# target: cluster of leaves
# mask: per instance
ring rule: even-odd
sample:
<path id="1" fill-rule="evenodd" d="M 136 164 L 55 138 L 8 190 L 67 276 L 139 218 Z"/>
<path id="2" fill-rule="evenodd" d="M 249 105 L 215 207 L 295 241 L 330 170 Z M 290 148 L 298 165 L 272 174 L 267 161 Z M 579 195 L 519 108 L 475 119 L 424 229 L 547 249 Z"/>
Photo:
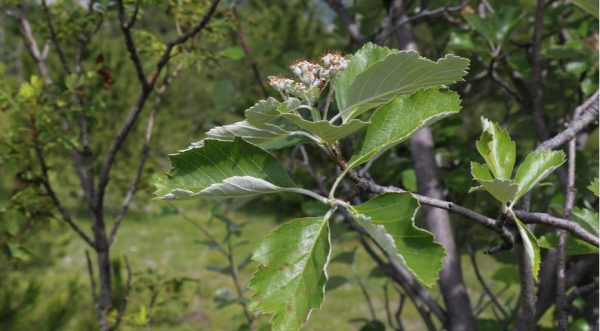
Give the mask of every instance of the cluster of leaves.
<path id="1" fill-rule="evenodd" d="M 348 59 L 348 66 L 336 76 L 326 78 L 325 83 L 315 84 L 318 88 L 304 94 L 282 91 L 282 102 L 272 98 L 260 102 L 246 111 L 246 120 L 210 130 L 205 139 L 170 157 L 173 167 L 167 176 L 158 181 L 156 194 L 160 199 L 231 198 L 278 192 L 291 192 L 307 195 L 331 208 L 325 216 L 294 219 L 284 224 L 265 237 L 255 250 L 252 259 L 260 264 L 248 287 L 256 291 L 249 307 L 275 314 L 272 321 L 276 330 L 296 330 L 307 321 L 310 310 L 320 307 L 323 300 L 327 265 L 331 249 L 328 221 L 337 208 L 345 208 L 371 237 L 396 260 L 407 267 L 427 286 L 434 285 L 442 266 L 441 261 L 445 254 L 443 247 L 434 241 L 431 233 L 414 226 L 414 218 L 420 204 L 408 193 L 384 193 L 356 207 L 335 197 L 335 188 L 349 170 L 362 164 L 404 141 L 417 131 L 460 110 L 460 97 L 443 86 L 460 80 L 466 73 L 468 60 L 450 55 L 434 62 L 421 57 L 415 52 L 403 52 L 368 44 Z M 360 132 L 359 142 L 346 168 L 333 184 L 328 198 L 296 186 L 282 166 L 265 149 L 276 149 L 308 142 L 314 143 L 332 156 L 336 155 L 339 140 Z M 324 101 L 327 106 L 335 94 L 337 113 L 328 119 L 328 109 L 318 110 L 317 105 L 321 93 L 328 86 L 329 92 Z"/>
<path id="2" fill-rule="evenodd" d="M 511 217 L 515 222 L 526 249 L 529 265 L 532 269 L 533 276 L 537 280 L 540 264 L 540 246 L 548 248 L 556 248 L 558 241 L 558 233 L 551 233 L 543 236 L 540 243 L 530 231 L 515 215 L 513 208 L 520 199 L 534 188 L 544 185 L 542 181 L 565 162 L 565 155 L 563 151 L 546 150 L 529 153 L 518 168 L 514 177 L 512 177 L 516 159 L 516 144 L 511 139 L 507 130 L 500 128 L 498 124 L 482 118 L 483 133 L 476 143 L 477 149 L 486 162 L 485 164 L 471 162 L 471 175 L 481 186 L 471 188 L 469 192 L 485 190 L 501 203 L 504 217 Z M 573 208 L 574 220 L 591 233 L 598 234 L 598 214 L 589 209 Z M 598 248 L 579 239 L 568 237 L 569 254 L 581 254 L 598 253 Z"/>

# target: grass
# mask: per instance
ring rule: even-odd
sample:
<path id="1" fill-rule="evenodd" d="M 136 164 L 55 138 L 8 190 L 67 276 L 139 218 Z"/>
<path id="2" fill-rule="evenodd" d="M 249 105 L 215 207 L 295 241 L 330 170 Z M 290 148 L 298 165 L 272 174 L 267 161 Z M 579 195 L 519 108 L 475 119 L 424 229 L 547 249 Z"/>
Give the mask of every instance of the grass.
<path id="1" fill-rule="evenodd" d="M 135 324 L 148 309 L 151 293 L 140 286 L 139 277 L 150 275 L 164 279 L 189 277 L 199 281 L 185 284 L 178 295 L 172 288 L 164 288 L 159 292 L 152 326 L 152 330 L 236 330 L 245 322 L 240 306 L 235 304 L 219 309 L 213 299 L 218 289 L 229 288 L 233 291 L 233 284 L 229 276 L 205 268 L 212 264 L 225 265 L 226 259 L 219 253 L 195 242 L 206 239 L 201 232 L 178 215 L 155 217 L 145 214 L 131 212 L 124 221 L 111 251 L 111 258 L 121 260 L 126 254 L 134 273 L 133 287 L 127 307 L 125 329 L 136 329 Z M 78 298 L 73 315 L 64 326 L 64 330 L 80 330 L 89 328 L 93 317 L 90 295 L 90 289 L 84 252 L 87 246 L 75 236 L 64 249 L 64 253 L 54 266 L 37 269 L 34 274 L 21 274 L 17 271 L 12 277 L 25 277 L 37 279 L 43 283 L 43 298 L 32 314 L 39 317 L 53 301 L 45 299 L 66 291 L 70 280 L 78 285 Z M 305 330 L 358 330 L 363 324 L 348 321 L 359 318 L 372 319 L 369 306 L 359 286 L 351 281 L 327 293 L 322 309 L 313 311 Z M 375 264 L 360 247 L 357 251 L 356 264 L 330 263 L 328 270 L 328 276 L 343 276 L 349 279 L 360 278 L 370 296 L 377 320 L 386 321 L 382 289 L 385 278 L 368 278 L 368 274 Z M 231 217 L 237 222 L 248 222 L 241 237 L 235 240 L 248 240 L 246 244 L 238 247 L 234 253 L 238 263 L 249 254 L 256 243 L 278 225 L 274 216 L 235 214 Z M 205 225 L 217 239 L 225 235 L 224 225 L 216 220 L 207 225 L 208 209 L 184 203 L 180 205 L 192 218 Z M 468 257 L 464 257 L 463 270 L 468 289 L 473 305 L 482 291 L 476 279 Z M 411 330 L 422 330 L 424 326 L 414 307 L 407 298 L 402 317 L 404 328 Z M 332 258 L 343 252 L 353 250 L 359 244 L 354 240 L 333 243 Z M 480 254 L 478 261 L 487 280 L 496 266 L 495 260 Z M 251 277 L 256 264 L 251 263 L 239 273 L 241 279 L 245 284 Z M 257 319 L 258 330 L 268 330 L 270 316 L 260 315 Z M 398 305 L 398 295 L 389 288 L 392 310 Z M 432 296 L 442 303 L 437 286 L 432 289 Z M 495 292 L 503 286 L 491 282 Z M 487 309 L 482 316 L 492 317 L 491 310 Z M 513 285 L 513 294 L 517 288 Z"/>

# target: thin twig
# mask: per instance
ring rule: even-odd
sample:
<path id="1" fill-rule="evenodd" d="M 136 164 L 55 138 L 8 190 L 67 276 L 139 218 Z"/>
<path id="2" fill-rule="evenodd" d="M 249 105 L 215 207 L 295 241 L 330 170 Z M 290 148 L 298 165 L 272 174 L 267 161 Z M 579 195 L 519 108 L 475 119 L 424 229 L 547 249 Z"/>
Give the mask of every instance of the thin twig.
<path id="1" fill-rule="evenodd" d="M 45 0 L 42 0 L 41 2 L 46 19 L 51 40 L 54 45 L 62 66 L 67 73 L 67 74 L 71 74 L 71 70 L 70 70 L 61 46 L 56 35 L 53 23 L 52 24 L 51 14 Z"/>
<path id="2" fill-rule="evenodd" d="M 508 314 L 504 308 L 497 299 L 488 286 L 480 272 L 476 259 L 476 255 L 469 240 L 466 243 L 467 251 L 469 255 L 477 278 L 485 292 L 488 296 L 494 305 L 496 306 L 503 316 L 503 320 L 504 319 L 508 318 Z"/>
<path id="3" fill-rule="evenodd" d="M 171 74 L 165 77 L 164 81 L 160 88 L 157 89 L 154 105 L 147 123 L 144 141 L 136 173 L 127 192 L 110 233 L 108 241 L 109 245 L 113 243 L 115 237 L 119 227 L 128 209 L 136 190 L 149 154 L 152 134 L 155 119 L 159 111 L 162 100 L 162 96 L 166 89 L 175 79 L 182 68 L 182 64 L 179 64 Z"/>

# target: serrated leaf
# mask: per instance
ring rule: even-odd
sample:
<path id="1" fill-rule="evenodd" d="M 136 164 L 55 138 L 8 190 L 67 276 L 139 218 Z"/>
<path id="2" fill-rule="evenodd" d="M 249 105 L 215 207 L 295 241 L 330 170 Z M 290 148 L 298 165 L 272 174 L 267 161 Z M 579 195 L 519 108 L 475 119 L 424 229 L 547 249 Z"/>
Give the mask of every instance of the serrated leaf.
<path id="1" fill-rule="evenodd" d="M 368 122 L 364 122 L 356 119 L 349 121 L 338 126 L 332 124 L 327 121 L 323 120 L 313 122 L 303 119 L 300 115 L 288 113 L 289 114 L 282 114 L 281 117 L 316 136 L 327 143 L 331 143 L 344 138 L 362 129 L 368 125 Z"/>
<path id="2" fill-rule="evenodd" d="M 573 237 L 567 234 L 567 239 L 565 248 L 567 254 L 573 255 L 586 254 L 598 254 L 600 249 L 582 240 Z M 539 243 L 540 247 L 550 249 L 555 249 L 558 247 L 559 239 L 559 232 L 552 232 L 544 235 L 539 239 Z"/>
<path id="3" fill-rule="evenodd" d="M 235 137 L 240 137 L 249 142 L 265 149 L 277 149 L 292 146 L 301 143 L 309 142 L 311 140 L 304 136 L 291 134 L 293 133 L 271 124 L 265 124 L 258 126 L 253 125 L 244 120 L 236 123 L 211 129 L 206 133 L 207 138 L 226 141 L 233 141 Z"/>
<path id="4" fill-rule="evenodd" d="M 541 261 L 539 245 L 537 240 L 529 230 L 525 224 L 524 224 L 518 219 L 513 215 L 513 218 L 516 224 L 522 241 L 524 246 L 527 260 L 528 267 L 532 269 L 532 273 L 535 280 L 537 281 L 540 267 L 540 259 Z"/>
<path id="5" fill-rule="evenodd" d="M 460 97 L 453 91 L 442 91 L 432 88 L 425 90 L 421 90 L 409 96 L 399 97 L 394 99 L 376 111 L 371 118 L 371 122 L 361 136 L 354 154 L 348 164 L 348 169 L 355 167 L 382 153 L 400 143 L 408 139 L 419 130 L 441 119 L 456 113 L 460 110 Z"/>
<path id="6" fill-rule="evenodd" d="M 494 180 L 478 180 L 482 187 L 499 201 L 505 204 L 513 200 L 518 190 L 518 186 L 510 180 L 492 179 Z"/>
<path id="7" fill-rule="evenodd" d="M 329 229 L 328 222 L 322 217 L 312 217 L 292 220 L 282 225 L 273 231 L 260 242 L 255 250 L 252 258 L 260 264 L 247 287 L 257 292 L 251 298 L 250 309 L 254 310 L 259 309 L 266 313 L 274 313 L 272 320 L 273 330 L 297 330 L 306 323 L 311 310 L 320 308 L 323 302 L 325 285 L 327 280 L 325 268 L 329 259 L 330 250 Z"/>
<path id="8" fill-rule="evenodd" d="M 219 184 L 230 178 L 244 176 L 253 177 L 283 188 L 295 188 L 294 184 L 285 170 L 274 157 L 260 148 L 247 142 L 237 136 L 232 142 L 215 140 L 205 140 L 203 146 L 189 149 L 169 156 L 173 167 L 165 177 L 157 181 L 156 185 L 157 189 L 154 193 L 160 199 L 187 199 L 202 195 L 202 191 L 214 184 Z"/>
<path id="9" fill-rule="evenodd" d="M 278 109 L 280 102 L 275 99 L 271 97 L 266 100 L 262 100 L 257 103 L 245 111 L 246 121 L 252 125 L 256 126 L 260 126 L 281 115 L 280 111 Z"/>
<path id="10" fill-rule="evenodd" d="M 355 79 L 357 75 L 361 73 L 374 63 L 384 58 L 391 53 L 398 53 L 399 51 L 385 47 L 381 47 L 369 42 L 363 46 L 363 47 L 350 57 L 348 67 L 340 73 L 335 84 L 335 93 L 338 109 L 346 109 L 346 105 L 348 89 Z"/>
<path id="11" fill-rule="evenodd" d="M 591 210 L 584 208 L 574 207 L 571 212 L 572 219 L 578 223 L 587 231 L 594 235 L 599 236 L 599 214 Z"/>
<path id="12" fill-rule="evenodd" d="M 507 180 L 511 178 L 515 162 L 516 152 L 516 146 L 515 142 L 511 140 L 507 130 L 503 130 L 496 124 L 482 117 L 483 132 L 480 138 L 476 143 L 477 149 L 486 162 L 495 178 L 503 180 Z"/>
<path id="13" fill-rule="evenodd" d="M 517 171 L 514 181 L 519 187 L 518 191 L 512 203 L 513 204 L 537 184 L 548 176 L 565 162 L 565 154 L 561 151 L 542 151 L 536 154 L 533 152 L 528 155 Z"/>
<path id="14" fill-rule="evenodd" d="M 587 12 L 592 15 L 596 18 L 598 19 L 599 17 L 599 4 L 597 0 L 570 0 L 570 1 L 586 11 Z"/>
<path id="15" fill-rule="evenodd" d="M 391 257 L 411 271 L 425 285 L 432 286 L 438 278 L 439 271 L 443 267 L 442 260 L 446 255 L 443 246 L 434 241 L 434 237 L 430 232 L 417 228 L 414 224 L 414 217 L 419 207 L 419 202 L 408 193 L 384 193 L 356 207 L 354 216 L 358 224 L 362 226 L 369 234 Z"/>
<path id="16" fill-rule="evenodd" d="M 383 59 L 374 63 L 356 77 L 347 90 L 345 98 L 345 106 L 340 110 L 344 122 L 358 116 L 368 110 L 383 104 L 400 95 L 410 94 L 422 88 L 434 87 L 451 84 L 461 80 L 466 74 L 469 63 L 468 59 L 449 54 L 436 62 L 420 57 L 418 53 L 413 51 L 402 51 L 397 53 L 390 54 Z"/>
<path id="17" fill-rule="evenodd" d="M 471 173 L 474 179 L 477 180 L 493 180 L 492 174 L 491 174 L 488 166 L 475 162 L 471 162 Z"/>
<path id="18" fill-rule="evenodd" d="M 599 195 L 599 182 L 598 178 L 594 178 L 594 180 L 587 188 L 591 191 L 598 197 Z"/>

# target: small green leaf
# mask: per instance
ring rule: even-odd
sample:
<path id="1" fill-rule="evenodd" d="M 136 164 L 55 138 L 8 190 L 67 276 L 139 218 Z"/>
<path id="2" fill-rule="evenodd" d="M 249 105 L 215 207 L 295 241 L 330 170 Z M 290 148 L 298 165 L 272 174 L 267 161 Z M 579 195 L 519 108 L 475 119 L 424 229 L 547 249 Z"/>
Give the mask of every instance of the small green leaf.
<path id="1" fill-rule="evenodd" d="M 439 271 L 443 267 L 442 260 L 446 256 L 444 247 L 434 241 L 434 237 L 430 232 L 414 227 L 414 217 L 419 207 L 419 202 L 408 193 L 383 193 L 356 207 L 354 216 L 358 224 L 362 226 L 377 243 L 395 260 L 409 269 L 421 282 L 430 287 L 437 281 Z"/>
<path id="2" fill-rule="evenodd" d="M 240 137 L 253 144 L 265 149 L 278 149 L 296 145 L 300 143 L 310 142 L 311 140 L 305 136 L 292 134 L 292 132 L 283 129 L 275 125 L 269 124 L 265 124 L 256 126 L 251 124 L 246 121 L 242 121 L 232 124 L 213 128 L 206 133 L 207 138 L 225 141 L 233 141 L 235 137 Z"/>
<path id="3" fill-rule="evenodd" d="M 514 181 L 519 187 L 517 194 L 512 203 L 513 204 L 537 184 L 543 180 L 565 162 L 565 154 L 561 151 L 542 151 L 537 154 L 531 152 L 526 158 L 517 171 Z"/>
<path id="4" fill-rule="evenodd" d="M 518 186 L 514 184 L 511 180 L 504 180 L 494 179 L 492 180 L 479 180 L 482 187 L 499 201 L 505 204 L 513 200 L 518 190 Z"/>
<path id="5" fill-rule="evenodd" d="M 540 259 L 541 261 L 539 245 L 537 240 L 529 230 L 525 224 L 524 224 L 518 219 L 513 215 L 513 218 L 516 224 L 522 241 L 525 249 L 525 253 L 527 258 L 527 264 L 532 270 L 533 277 L 537 282 L 540 266 Z"/>
<path id="6" fill-rule="evenodd" d="M 353 168 L 384 152 L 409 138 L 419 130 L 432 124 L 441 119 L 457 113 L 461 108 L 459 95 L 451 91 L 442 91 L 432 88 L 431 89 L 421 90 L 409 96 L 399 97 L 394 99 L 376 111 L 371 118 L 371 122 L 361 136 L 354 154 L 348 164 L 348 168 Z"/>
<path id="7" fill-rule="evenodd" d="M 355 119 L 337 126 L 332 124 L 327 121 L 323 120 L 313 122 L 304 119 L 298 115 L 289 113 L 280 115 L 280 116 L 323 140 L 328 143 L 332 143 L 348 136 L 360 130 L 369 124 L 365 122 Z"/>
<path id="8" fill-rule="evenodd" d="M 160 199 L 187 199 L 199 196 L 204 196 L 205 189 L 209 189 L 214 184 L 228 183 L 227 179 L 244 176 L 260 180 L 262 185 L 265 183 L 283 188 L 295 188 L 294 184 L 285 170 L 272 155 L 256 146 L 246 142 L 240 138 L 235 138 L 233 142 L 214 140 L 205 140 L 202 146 L 188 149 L 179 153 L 170 155 L 173 168 L 165 177 L 157 181 L 156 185 L 157 189 L 154 193 Z M 265 189 L 261 187 L 255 194 Z M 250 181 L 251 185 L 257 183 Z"/>
<path id="9" fill-rule="evenodd" d="M 259 126 L 264 124 L 277 117 L 282 114 L 278 110 L 280 103 L 274 98 L 271 97 L 266 100 L 262 100 L 257 103 L 245 111 L 246 121 L 252 125 Z"/>
<path id="10" fill-rule="evenodd" d="M 475 162 L 471 162 L 471 173 L 474 179 L 477 180 L 493 180 L 492 174 L 491 174 L 488 166 Z"/>
<path id="11" fill-rule="evenodd" d="M 587 188 L 591 191 L 598 197 L 599 195 L 599 182 L 598 178 L 595 178 L 593 182 L 591 182 L 591 183 Z"/>
<path id="12" fill-rule="evenodd" d="M 598 254 L 600 249 L 582 240 L 573 237 L 567 234 L 566 249 L 566 253 L 571 255 L 588 254 Z M 555 249 L 558 247 L 559 237 L 559 232 L 553 232 L 543 235 L 539 240 L 539 246 L 543 248 L 551 249 Z"/>
<path id="13" fill-rule="evenodd" d="M 403 51 L 390 54 L 383 59 L 374 63 L 365 70 L 356 76 L 351 85 L 347 88 L 344 106 L 340 110 L 344 122 L 356 117 L 370 109 L 377 107 L 391 100 L 400 95 L 410 94 L 422 88 L 435 87 L 451 84 L 461 80 L 466 74 L 469 63 L 468 59 L 449 54 L 436 62 L 420 57 L 418 53 L 413 51 Z"/>
<path id="14" fill-rule="evenodd" d="M 225 57 L 229 58 L 233 60 L 237 60 L 242 58 L 245 56 L 245 52 L 243 48 L 238 46 L 233 46 L 223 49 L 220 53 L 221 55 Z"/>
<path id="15" fill-rule="evenodd" d="M 511 178 L 515 162 L 516 150 L 516 146 L 515 142 L 511 140 L 508 131 L 500 129 L 498 125 L 482 117 L 483 132 L 481 138 L 476 143 L 477 149 L 486 162 L 495 178 L 503 180 L 507 180 Z"/>
<path id="16" fill-rule="evenodd" d="M 341 72 L 335 83 L 335 94 L 338 107 L 341 110 L 346 108 L 347 97 L 348 89 L 355 79 L 357 75 L 361 73 L 374 63 L 384 58 L 391 53 L 398 53 L 399 51 L 385 47 L 381 47 L 369 42 L 363 46 L 363 47 L 350 57 L 348 67 Z"/>
<path id="17" fill-rule="evenodd" d="M 250 309 L 255 310 L 259 309 L 266 313 L 274 313 L 272 320 L 273 330 L 283 331 L 300 329 L 307 321 L 311 310 L 320 308 L 323 302 L 325 286 L 327 279 L 325 268 L 328 261 L 330 252 L 329 229 L 328 222 L 322 217 L 295 219 L 280 226 L 263 239 L 256 248 L 252 258 L 260 264 L 249 283 L 248 287 L 256 292 L 251 298 Z"/>

